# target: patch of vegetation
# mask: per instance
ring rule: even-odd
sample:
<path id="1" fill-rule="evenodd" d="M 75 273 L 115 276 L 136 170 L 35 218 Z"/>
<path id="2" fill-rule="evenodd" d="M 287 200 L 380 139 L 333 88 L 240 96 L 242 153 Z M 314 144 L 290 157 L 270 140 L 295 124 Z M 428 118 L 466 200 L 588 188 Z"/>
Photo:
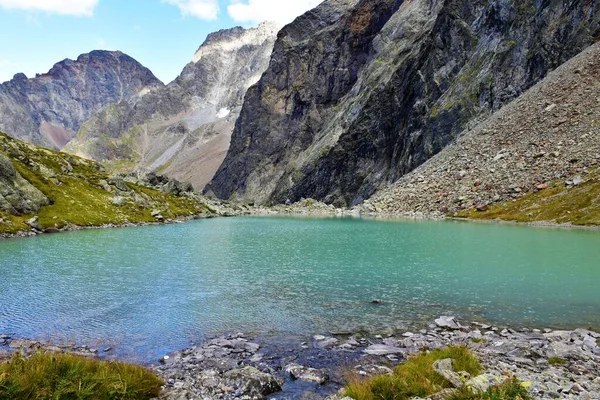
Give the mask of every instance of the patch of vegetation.
<path id="1" fill-rule="evenodd" d="M 547 360 L 549 364 L 554 366 L 559 365 L 566 365 L 567 363 L 568 362 L 564 359 L 557 357 L 551 357 Z"/>
<path id="2" fill-rule="evenodd" d="M 487 391 L 483 392 L 475 393 L 470 388 L 464 387 L 460 389 L 454 394 L 448 397 L 448 400 L 533 400 L 533 399 L 524 386 L 516 377 L 513 377 L 502 384 L 490 387 Z"/>
<path id="3" fill-rule="evenodd" d="M 433 366 L 435 361 L 449 358 L 453 359 L 453 367 L 455 371 L 465 371 L 472 375 L 479 375 L 483 370 L 478 360 L 470 353 L 466 347 L 454 347 L 448 348 L 420 354 L 410 359 L 405 363 L 397 367 L 392 375 L 380 376 L 369 379 L 365 379 L 358 376 L 350 376 L 348 384 L 345 391 L 345 395 L 357 400 L 391 400 L 408 399 L 416 396 L 425 398 L 447 388 L 452 388 L 450 382 L 434 371 Z"/>
<path id="4" fill-rule="evenodd" d="M 471 338 L 471 341 L 474 343 L 478 343 L 476 344 L 482 343 L 484 344 L 488 342 L 487 339 L 483 338 Z"/>
<path id="5" fill-rule="evenodd" d="M 559 224 L 570 224 L 580 226 L 595 226 L 600 225 L 600 172 L 596 169 L 584 177 L 585 182 L 580 185 L 568 188 L 563 180 L 554 182 L 546 189 L 528 194 L 515 201 L 506 202 L 493 205 L 485 212 L 479 212 L 473 209 L 460 212 L 458 216 L 466 218 L 489 220 L 495 219 L 520 222 L 551 222 Z"/>
<path id="6" fill-rule="evenodd" d="M 45 399 L 76 400 L 143 400 L 155 398 L 159 395 L 163 382 L 151 372 L 139 366 L 116 362 L 100 361 L 67 354 L 44 352 L 39 352 L 28 358 L 16 354 L 7 362 L 0 364 L 0 398 L 15 400 Z"/>
<path id="7" fill-rule="evenodd" d="M 110 224 L 143 223 L 157 221 L 150 213 L 156 209 L 160 210 L 162 216 L 166 219 L 192 216 L 209 210 L 195 198 L 187 197 L 179 197 L 156 190 L 127 183 L 124 191 L 114 186 L 107 185 L 110 180 L 109 176 L 98 163 L 64 153 L 57 152 L 25 143 L 0 133 L 0 150 L 7 155 L 20 175 L 43 193 L 51 201 L 50 205 L 42 207 L 35 215 L 39 217 L 38 222 L 42 229 L 59 229 L 69 226 L 79 226 L 86 227 Z M 30 229 L 26 223 L 33 215 L 13 215 L 0 211 L 0 234 L 12 234 Z M 125 203 L 118 205 L 113 202 L 116 197 L 124 197 Z"/>

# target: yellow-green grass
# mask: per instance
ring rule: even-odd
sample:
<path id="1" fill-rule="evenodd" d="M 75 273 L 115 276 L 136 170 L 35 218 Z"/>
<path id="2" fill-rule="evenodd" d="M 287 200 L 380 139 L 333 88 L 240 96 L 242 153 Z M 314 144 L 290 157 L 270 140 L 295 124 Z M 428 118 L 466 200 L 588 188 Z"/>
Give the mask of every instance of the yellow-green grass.
<path id="1" fill-rule="evenodd" d="M 416 397 L 425 398 L 447 389 L 453 389 L 452 384 L 432 369 L 435 361 L 449 358 L 453 359 L 453 370 L 459 372 L 464 371 L 475 377 L 484 370 L 476 357 L 468 351 L 467 347 L 461 346 L 453 346 L 444 349 L 424 352 L 411 358 L 405 363 L 397 367 L 392 375 L 364 378 L 353 374 L 349 376 L 349 382 L 345 389 L 345 395 L 357 400 L 406 400 Z M 513 377 L 502 384 L 490 387 L 488 390 L 479 392 L 467 386 L 455 390 L 447 399 L 454 400 L 532 400 L 527 390 L 519 380 Z"/>
<path id="2" fill-rule="evenodd" d="M 532 400 L 532 398 L 523 384 L 515 377 L 507 380 L 502 384 L 490 387 L 484 392 L 474 392 L 471 388 L 465 387 L 460 389 L 455 393 L 447 398 L 447 400 Z"/>
<path id="3" fill-rule="evenodd" d="M 565 185 L 565 181 L 557 181 L 550 184 L 548 188 L 526 195 L 514 201 L 500 203 L 493 205 L 485 212 L 480 212 L 473 209 L 463 211 L 458 214 L 459 217 L 465 218 L 487 220 L 500 220 L 530 223 L 535 222 L 549 222 L 559 224 L 570 224 L 580 226 L 600 226 L 600 172 L 597 168 L 584 177 L 585 182 L 580 185 L 569 188 Z"/>
<path id="4" fill-rule="evenodd" d="M 379 376 L 368 379 L 353 375 L 349 376 L 349 383 L 345 390 L 345 395 L 357 400 L 394 400 L 409 399 L 416 396 L 424 398 L 439 392 L 444 389 L 453 387 L 447 380 L 433 370 L 433 365 L 436 360 L 451 358 L 453 362 L 453 370 L 458 371 L 465 371 L 472 375 L 476 375 L 482 372 L 482 367 L 476 357 L 470 353 L 466 347 L 453 346 L 448 348 L 420 354 L 411 358 L 405 363 L 397 367 L 392 375 Z"/>
<path id="5" fill-rule="evenodd" d="M 112 202 L 115 195 L 105 190 L 101 181 L 109 181 L 109 176 L 98 163 L 67 154 L 54 151 L 20 141 L 0 133 L 0 150 L 7 155 L 20 175 L 28 181 L 50 199 L 52 204 L 45 206 L 36 214 L 39 218 L 39 223 L 43 229 L 54 228 L 60 229 L 69 226 L 89 227 L 110 224 L 143 223 L 156 221 L 151 212 L 157 208 L 165 219 L 190 216 L 210 210 L 194 198 L 178 197 L 152 189 L 128 183 L 129 193 L 134 193 L 145 200 L 141 202 L 130 201 L 119 207 Z M 0 234 L 13 234 L 17 232 L 31 230 L 26 223 L 34 215 L 24 215 L 16 216 L 0 210 Z"/>
<path id="6" fill-rule="evenodd" d="M 551 357 L 547 360 L 549 364 L 554 366 L 557 365 L 566 365 L 567 363 L 568 362 L 564 359 L 557 357 Z"/>
<path id="7" fill-rule="evenodd" d="M 143 400 L 155 398 L 159 395 L 163 382 L 151 372 L 139 366 L 124 363 L 103 361 L 67 354 L 44 352 L 39 352 L 27 358 L 16 353 L 9 361 L 0 364 L 0 399 L 25 400 L 114 400 L 118 399 L 129 400 Z"/>

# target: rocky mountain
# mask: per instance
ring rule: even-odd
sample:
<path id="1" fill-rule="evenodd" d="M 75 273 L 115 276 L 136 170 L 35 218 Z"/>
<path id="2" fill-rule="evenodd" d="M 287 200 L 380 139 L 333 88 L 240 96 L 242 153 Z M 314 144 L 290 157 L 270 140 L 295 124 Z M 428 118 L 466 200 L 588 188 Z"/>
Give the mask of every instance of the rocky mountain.
<path id="1" fill-rule="evenodd" d="M 200 190 L 212 177 L 224 158 L 229 146 L 230 137 L 247 88 L 256 83 L 267 67 L 278 29 L 275 24 L 264 23 L 256 28 L 246 29 L 238 27 L 210 34 L 194 55 L 193 59 L 173 82 L 134 101 L 123 101 L 107 107 L 84 124 L 75 139 L 66 147 L 66 151 L 99 161 L 112 160 L 123 160 L 125 169 L 156 171 L 194 184 Z"/>
<path id="2" fill-rule="evenodd" d="M 49 72 L 29 79 L 23 74 L 18 74 L 11 80 L 0 85 L 0 129 L 29 142 L 54 148 L 60 149 L 75 136 L 81 125 L 94 114 L 107 105 L 130 99 L 163 86 L 161 82 L 146 68 L 130 57 L 120 52 L 94 51 L 78 57 L 75 61 L 68 59 L 55 64 Z"/>
<path id="3" fill-rule="evenodd" d="M 229 153 L 207 190 L 220 198 L 265 204 L 296 201 L 303 197 L 316 199 L 342 206 L 356 205 L 425 162 L 455 140 L 464 129 L 487 117 L 537 83 L 550 72 L 600 38 L 600 3 L 595 1 L 565 0 L 531 1 L 495 0 L 328 0 L 285 27 L 279 33 L 270 64 L 260 81 L 249 89 L 233 133 Z"/>
<path id="4" fill-rule="evenodd" d="M 548 75 L 545 79 L 485 121 L 460 135 L 458 139 L 425 163 L 364 203 L 362 207 L 366 211 L 394 214 L 411 212 L 452 214 L 472 210 L 468 217 L 489 219 L 498 218 L 525 222 L 548 221 L 586 225 L 600 223 L 600 44 L 595 44 Z"/>

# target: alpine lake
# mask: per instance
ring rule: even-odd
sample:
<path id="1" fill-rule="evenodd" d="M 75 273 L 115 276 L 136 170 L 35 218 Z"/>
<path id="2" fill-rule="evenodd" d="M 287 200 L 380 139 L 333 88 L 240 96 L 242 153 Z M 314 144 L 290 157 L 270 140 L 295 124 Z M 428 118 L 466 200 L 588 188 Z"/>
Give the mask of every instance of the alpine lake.
<path id="1" fill-rule="evenodd" d="M 527 327 L 550 328 L 600 327 L 600 231 L 441 221 L 378 220 L 354 218 L 241 217 L 201 220 L 188 223 L 146 227 L 90 230 L 0 241 L 0 333 L 17 337 L 115 346 L 120 355 L 150 362 L 171 351 L 175 351 L 215 335 L 240 331 L 275 336 L 364 331 L 371 333 L 418 329 L 441 315 L 451 315 L 468 320 Z"/>

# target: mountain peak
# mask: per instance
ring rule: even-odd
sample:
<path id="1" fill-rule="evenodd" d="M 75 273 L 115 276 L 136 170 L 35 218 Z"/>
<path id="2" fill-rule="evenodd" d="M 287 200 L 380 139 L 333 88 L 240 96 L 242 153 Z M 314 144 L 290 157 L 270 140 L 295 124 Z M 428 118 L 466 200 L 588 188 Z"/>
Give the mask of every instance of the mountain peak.
<path id="1" fill-rule="evenodd" d="M 239 26 L 227 29 L 223 29 L 213 33 L 209 34 L 204 42 L 195 53 L 192 61 L 196 63 L 205 55 L 214 53 L 216 51 L 236 51 L 246 45 L 260 45 L 270 38 L 274 37 L 281 27 L 273 22 L 263 22 L 256 27 L 247 29 Z"/>

